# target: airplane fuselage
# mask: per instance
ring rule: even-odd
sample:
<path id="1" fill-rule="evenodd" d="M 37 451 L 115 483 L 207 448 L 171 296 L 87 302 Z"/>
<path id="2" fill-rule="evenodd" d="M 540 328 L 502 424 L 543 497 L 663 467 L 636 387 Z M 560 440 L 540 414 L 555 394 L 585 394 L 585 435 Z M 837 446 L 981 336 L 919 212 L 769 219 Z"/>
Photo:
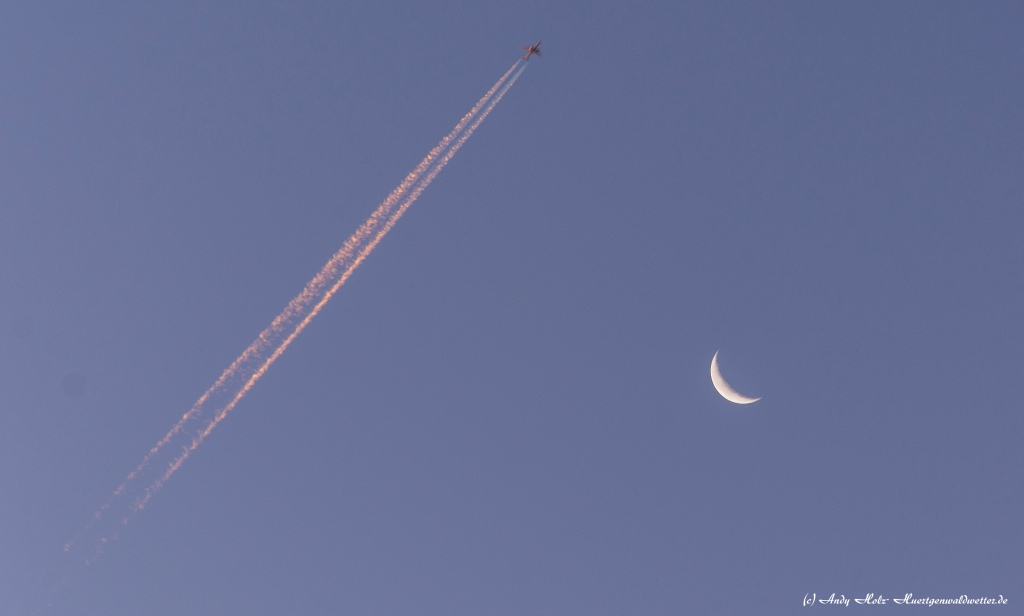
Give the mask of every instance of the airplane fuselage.
<path id="1" fill-rule="evenodd" d="M 539 40 L 536 44 L 528 46 L 524 46 L 520 47 L 527 52 L 523 57 L 522 60 L 529 60 L 530 57 L 535 54 L 539 56 L 542 55 L 539 49 L 539 45 L 542 43 Z"/>

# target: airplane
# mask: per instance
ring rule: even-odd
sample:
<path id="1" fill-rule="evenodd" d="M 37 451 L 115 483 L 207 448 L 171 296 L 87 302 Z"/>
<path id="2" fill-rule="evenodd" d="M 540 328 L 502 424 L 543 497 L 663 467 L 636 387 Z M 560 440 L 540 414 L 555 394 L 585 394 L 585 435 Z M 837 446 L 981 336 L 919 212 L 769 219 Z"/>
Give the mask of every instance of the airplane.
<path id="1" fill-rule="evenodd" d="M 523 56 L 522 60 L 528 60 L 531 55 L 535 54 L 539 56 L 543 56 L 539 49 L 539 45 L 542 43 L 539 40 L 536 44 L 528 46 L 523 46 L 520 48 L 528 52 Z"/>

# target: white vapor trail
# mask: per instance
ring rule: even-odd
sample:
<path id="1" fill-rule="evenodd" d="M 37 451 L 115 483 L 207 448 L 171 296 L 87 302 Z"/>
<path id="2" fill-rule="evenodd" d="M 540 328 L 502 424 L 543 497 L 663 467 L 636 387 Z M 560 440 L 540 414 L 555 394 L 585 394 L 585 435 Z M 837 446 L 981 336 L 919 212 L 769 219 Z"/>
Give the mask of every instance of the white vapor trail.
<path id="1" fill-rule="evenodd" d="M 152 498 L 248 392 L 320 311 L 442 170 L 506 94 L 525 69 L 526 63 L 520 60 L 514 63 L 442 140 L 426 156 L 375 210 L 307 285 L 220 376 L 215 382 L 150 450 L 93 516 L 84 533 L 64 547 L 67 553 L 89 550 L 84 560 L 86 566 L 102 554 L 104 546 L 117 538 L 121 530 Z"/>
<path id="2" fill-rule="evenodd" d="M 382 239 L 394 226 L 398 220 L 447 164 L 501 99 L 523 71 L 525 64 L 493 98 L 486 107 L 462 133 L 455 142 L 418 182 L 401 204 L 390 216 L 373 238 L 360 249 L 357 256 L 347 266 L 341 275 L 327 291 L 322 293 L 315 305 L 264 361 L 227 404 L 217 411 L 213 419 L 193 438 L 192 442 L 171 464 L 160 478 L 148 486 L 142 496 L 136 502 L 133 509 L 138 512 L 202 442 L 248 392 L 274 362 L 320 311 Z M 367 226 L 366 222 L 360 230 Z"/>

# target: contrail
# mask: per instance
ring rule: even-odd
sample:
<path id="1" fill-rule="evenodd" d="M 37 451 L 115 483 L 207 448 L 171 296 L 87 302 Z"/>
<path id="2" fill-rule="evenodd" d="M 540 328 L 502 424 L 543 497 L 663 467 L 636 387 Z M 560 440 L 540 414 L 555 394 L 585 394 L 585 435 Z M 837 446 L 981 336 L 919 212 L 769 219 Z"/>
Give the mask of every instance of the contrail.
<path id="1" fill-rule="evenodd" d="M 225 371 L 215 383 L 196 401 L 192 407 L 147 454 L 138 466 L 113 493 L 115 497 L 121 494 L 148 464 L 151 458 L 177 434 L 181 432 L 188 421 L 200 414 L 207 400 L 226 385 L 232 377 L 239 373 L 245 365 L 261 354 L 270 345 L 274 335 L 282 330 L 287 322 L 305 309 L 314 297 L 318 296 L 333 272 L 352 255 L 354 249 L 365 237 L 423 175 L 488 102 L 505 82 L 516 67 L 517 61 L 497 82 L 417 166 L 374 212 L 371 216 L 329 261 L 317 276 L 309 282 L 303 292 L 291 301 L 285 309 Z"/>
<path id="2" fill-rule="evenodd" d="M 425 157 L 375 210 L 306 286 L 221 375 L 156 445 L 152 447 L 139 464 L 114 491 L 106 503 L 98 509 L 86 529 L 94 538 L 92 554 L 84 560 L 87 566 L 100 556 L 106 544 L 116 540 L 122 528 L 138 513 L 247 393 L 326 304 L 447 164 L 508 91 L 525 69 L 525 62 L 521 60 L 514 63 L 442 140 Z M 184 440 L 180 451 L 154 479 L 152 463 L 171 442 Z M 117 503 L 130 499 L 130 505 L 121 512 L 119 520 L 106 521 Z M 192 425 L 205 416 L 211 408 L 213 414 L 201 428 Z M 80 543 L 77 539 L 65 545 L 65 552 L 69 552 Z M 105 523 L 115 528 L 105 531 L 97 527 Z M 143 489 L 132 487 L 148 478 Z"/>
<path id="3" fill-rule="evenodd" d="M 163 485 L 248 392 L 299 334 L 314 318 L 382 239 L 394 226 L 398 220 L 447 164 L 501 99 L 525 68 L 525 64 L 508 82 L 451 147 L 434 165 L 387 220 L 371 241 L 361 248 L 357 257 L 347 267 L 338 279 L 320 298 L 314 306 L 255 372 L 250 377 L 229 402 L 217 412 L 213 420 L 194 437 L 192 442 L 171 464 L 161 477 L 148 486 L 143 494 L 133 506 L 133 511 L 140 511 L 149 500 Z"/>

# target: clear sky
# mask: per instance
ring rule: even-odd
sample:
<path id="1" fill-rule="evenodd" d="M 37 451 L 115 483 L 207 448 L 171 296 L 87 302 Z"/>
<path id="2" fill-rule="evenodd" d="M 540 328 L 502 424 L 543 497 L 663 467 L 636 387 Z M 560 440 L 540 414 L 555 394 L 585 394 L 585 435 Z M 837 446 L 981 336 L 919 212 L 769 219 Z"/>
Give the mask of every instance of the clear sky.
<path id="1" fill-rule="evenodd" d="M 1022 413 L 1024 270 L 1024 13 L 1019 2 L 546 3 L 236 2 L 4 3 L 0 23 L 0 614 L 36 615 L 62 570 L 62 550 L 149 450 L 521 53 L 519 46 L 543 39 L 542 50 L 494 112 L 342 290 L 101 558 L 80 570 L 46 613 L 74 615 L 485 614 L 792 614 L 806 595 L 1007 596 L 1008 607 L 951 608 L 960 613 L 1010 614 L 1024 604 Z M 736 390 L 762 400 L 742 407 L 717 396 L 708 373 L 717 350 L 722 372 Z"/>

